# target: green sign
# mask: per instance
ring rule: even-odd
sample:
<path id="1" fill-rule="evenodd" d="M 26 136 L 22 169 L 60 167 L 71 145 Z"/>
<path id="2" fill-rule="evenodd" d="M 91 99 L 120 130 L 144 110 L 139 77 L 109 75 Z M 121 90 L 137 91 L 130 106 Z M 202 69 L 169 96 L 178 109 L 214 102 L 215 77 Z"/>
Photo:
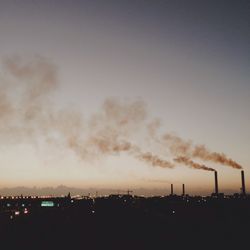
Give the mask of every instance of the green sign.
<path id="1" fill-rule="evenodd" d="M 41 203 L 41 207 L 54 207 L 54 202 L 52 201 L 42 201 Z"/>

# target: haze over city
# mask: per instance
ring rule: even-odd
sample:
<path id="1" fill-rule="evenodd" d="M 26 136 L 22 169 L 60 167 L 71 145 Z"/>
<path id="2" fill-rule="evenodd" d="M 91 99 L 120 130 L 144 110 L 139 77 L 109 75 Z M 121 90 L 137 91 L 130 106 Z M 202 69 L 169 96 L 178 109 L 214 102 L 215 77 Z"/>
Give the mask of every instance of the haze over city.
<path id="1" fill-rule="evenodd" d="M 217 169 L 221 192 L 230 193 L 239 192 L 241 187 L 240 170 L 244 169 L 246 178 L 246 189 L 250 190 L 250 131 L 250 73 L 249 61 L 250 43 L 249 22 L 249 1 L 86 1 L 26 0 L 22 1 L 4 0 L 0 3 L 0 133 L 0 194 L 13 187 L 15 194 L 24 189 L 16 187 L 38 188 L 37 193 L 47 187 L 52 187 L 48 192 L 59 195 L 57 187 L 62 185 L 80 190 L 108 191 L 131 189 L 149 195 L 169 193 L 171 183 L 175 183 L 177 193 L 181 191 L 181 184 L 185 182 L 187 194 L 209 194 L 213 192 L 213 171 Z"/>

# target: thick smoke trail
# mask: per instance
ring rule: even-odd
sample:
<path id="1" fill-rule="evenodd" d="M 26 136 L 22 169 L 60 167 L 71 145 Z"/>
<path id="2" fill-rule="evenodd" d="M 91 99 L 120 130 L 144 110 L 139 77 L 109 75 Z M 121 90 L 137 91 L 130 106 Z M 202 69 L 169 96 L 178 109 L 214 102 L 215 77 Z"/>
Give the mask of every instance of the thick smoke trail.
<path id="1" fill-rule="evenodd" d="M 124 152 L 150 165 L 165 168 L 173 168 L 174 164 L 163 159 L 159 156 L 155 154 L 155 155 L 149 152 L 146 153 L 137 145 L 128 141 L 135 138 L 137 133 L 145 128 L 152 132 L 159 126 L 159 121 L 155 120 L 149 124 L 147 128 L 145 127 L 147 114 L 145 105 L 142 101 L 137 101 L 130 103 L 123 103 L 115 99 L 107 99 L 104 104 L 101 113 L 93 116 L 90 123 L 91 127 L 89 135 L 84 148 L 93 148 L 98 150 L 98 153 L 105 154 L 117 154 Z"/>
<path id="2" fill-rule="evenodd" d="M 142 152 L 142 150 L 136 145 L 132 145 L 131 143 L 127 142 L 123 142 L 119 144 L 118 144 L 113 147 L 113 150 L 115 150 L 115 152 L 122 152 L 120 151 L 126 152 L 130 155 L 131 155 L 138 159 L 143 161 L 148 164 L 156 167 L 167 168 L 174 168 L 174 164 L 173 163 L 163 159 L 159 156 L 151 153 L 152 152 Z"/>
<path id="3" fill-rule="evenodd" d="M 112 141 L 107 138 L 94 138 L 92 141 L 87 143 L 88 145 L 93 147 L 97 149 L 99 153 L 107 155 L 114 154 L 119 154 L 123 152 L 126 153 L 131 156 L 152 166 L 164 168 L 173 168 L 174 164 L 161 158 L 160 157 L 149 152 L 144 153 L 138 146 L 133 145 L 130 143 L 125 141 L 121 142 L 116 142 Z M 76 153 L 80 154 L 81 158 L 84 158 L 90 154 L 84 150 L 81 144 L 76 144 L 71 142 L 71 146 Z"/>
<path id="4" fill-rule="evenodd" d="M 205 161 L 209 161 L 238 169 L 242 169 L 243 168 L 239 164 L 228 157 L 224 154 L 222 153 L 212 152 L 205 147 L 204 145 L 195 145 L 190 141 L 186 141 L 179 137 L 174 135 L 168 134 L 167 134 L 163 136 L 163 142 L 165 142 L 169 148 L 170 152 L 175 156 L 182 156 L 192 158 L 198 158 Z"/>
<path id="5" fill-rule="evenodd" d="M 215 169 L 205 166 L 204 164 L 200 164 L 196 163 L 189 159 L 190 158 L 184 157 L 183 156 L 181 157 L 175 158 L 174 161 L 178 163 L 180 163 L 195 169 L 198 169 L 210 171 L 215 171 Z"/>
<path id="6" fill-rule="evenodd" d="M 145 103 L 141 101 L 125 102 L 112 98 L 107 99 L 104 103 L 100 111 L 94 114 L 87 120 L 83 120 L 81 112 L 69 110 L 56 110 L 50 99 L 51 95 L 56 90 L 58 85 L 56 67 L 42 57 L 38 57 L 33 60 L 26 62 L 17 57 L 4 59 L 4 70 L 0 78 L 0 135 L 1 141 L 8 140 L 12 142 L 24 142 L 33 143 L 42 138 L 48 143 L 52 143 L 60 147 L 65 147 L 73 151 L 82 160 L 92 160 L 108 155 L 116 155 L 121 153 L 125 153 L 152 166 L 156 166 L 164 168 L 173 168 L 174 164 L 160 157 L 156 150 L 151 150 L 145 149 L 146 143 L 136 143 L 138 134 L 142 135 L 144 141 L 149 138 L 156 142 L 161 142 L 163 145 L 168 147 L 172 156 L 176 157 L 175 162 L 182 163 L 191 167 L 208 170 L 206 166 L 197 164 L 190 159 L 197 158 L 218 163 L 240 169 L 240 165 L 228 157 L 224 154 L 209 151 L 205 146 L 195 145 L 190 141 L 185 141 L 179 137 L 168 134 L 164 135 L 160 141 L 157 136 L 160 125 L 160 119 L 151 120 L 147 120 L 147 111 Z"/>
<path id="7" fill-rule="evenodd" d="M 1 82 L 0 95 L 0 122 L 10 129 L 7 136 L 14 138 L 18 141 L 35 141 L 37 137 L 42 136 L 48 143 L 52 143 L 57 145 L 62 144 L 70 149 L 78 155 L 82 160 L 92 160 L 107 155 L 126 153 L 152 166 L 167 167 L 172 167 L 171 164 L 157 156 L 150 153 L 143 153 L 139 146 L 132 145 L 128 140 L 132 138 L 145 125 L 147 114 L 145 104 L 141 101 L 127 102 L 124 103 L 113 98 L 107 99 L 98 113 L 92 115 L 89 120 L 84 124 L 81 113 L 64 110 L 56 111 L 50 102 L 49 98 L 58 85 L 57 80 L 56 68 L 44 59 L 40 57 L 28 62 L 24 62 L 19 58 L 13 58 L 7 58 L 4 62 L 5 76 Z M 157 124 L 157 123 L 151 123 L 151 132 Z M 17 91 L 17 96 L 11 96 L 10 93 Z M 0 131 L 1 135 L 6 135 L 6 130 Z M 12 118 L 7 122 L 7 117 Z M 7 84 L 8 80 L 11 84 Z"/>
<path id="8" fill-rule="evenodd" d="M 102 156 L 117 154 L 124 152 L 128 153 L 134 151 L 134 146 L 129 142 L 138 132 L 145 122 L 146 116 L 146 111 L 144 103 L 140 101 L 136 101 L 131 103 L 122 103 L 122 102 L 112 98 L 105 101 L 101 110 L 97 113 L 92 115 L 86 123 L 85 129 L 78 134 L 66 134 L 68 146 L 83 159 L 88 158 L 98 158 Z"/>
<path id="9" fill-rule="evenodd" d="M 168 161 L 161 159 L 160 157 L 149 152 L 145 153 L 140 153 L 142 154 L 138 155 L 138 158 L 152 165 L 153 166 L 157 166 L 163 168 L 174 168 L 174 164 Z"/>
<path id="10" fill-rule="evenodd" d="M 223 165 L 230 166 L 237 169 L 242 169 L 242 166 L 241 166 L 236 162 L 229 158 L 224 154 L 222 153 L 212 152 L 207 149 L 204 145 L 199 145 L 195 146 L 193 151 L 192 154 L 193 157 L 196 157 L 206 161 L 211 161 L 222 164 Z"/>

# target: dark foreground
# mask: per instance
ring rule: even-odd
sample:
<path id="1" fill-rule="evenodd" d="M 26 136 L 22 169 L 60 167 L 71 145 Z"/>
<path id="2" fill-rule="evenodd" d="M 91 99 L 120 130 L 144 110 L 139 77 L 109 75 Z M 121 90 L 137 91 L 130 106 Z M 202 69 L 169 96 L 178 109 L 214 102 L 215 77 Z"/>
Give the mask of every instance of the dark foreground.
<path id="1" fill-rule="evenodd" d="M 172 249 L 177 248 L 194 249 L 216 249 L 220 246 L 224 249 L 228 247 L 237 249 L 248 242 L 250 225 L 250 197 L 235 197 L 225 198 L 174 196 L 148 198 L 125 196 L 114 196 L 92 199 L 52 198 L 44 200 L 53 201 L 53 207 L 42 207 L 41 204 L 44 199 L 21 198 L 17 199 L 5 199 L 0 201 L 0 239 L 2 249 L 116 249 Z"/>

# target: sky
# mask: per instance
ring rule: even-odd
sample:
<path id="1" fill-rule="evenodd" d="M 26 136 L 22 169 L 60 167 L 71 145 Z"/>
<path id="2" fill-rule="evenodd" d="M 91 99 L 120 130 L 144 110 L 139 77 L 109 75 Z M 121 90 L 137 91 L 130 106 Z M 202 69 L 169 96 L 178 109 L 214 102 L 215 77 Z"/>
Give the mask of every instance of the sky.
<path id="1" fill-rule="evenodd" d="M 192 141 L 193 145 L 204 145 L 212 152 L 223 153 L 243 167 L 245 171 L 247 189 L 250 190 L 250 65 L 249 61 L 250 47 L 250 5 L 248 0 L 231 1 L 227 0 L 180 1 L 168 0 L 101 1 L 37 0 L 0 0 L 0 13 L 0 104 L 0 188 L 21 186 L 40 187 L 65 185 L 80 188 L 95 188 L 128 189 L 145 188 L 153 191 L 158 188 L 169 191 L 171 182 L 176 185 L 176 191 L 180 192 L 182 183 L 186 183 L 186 190 L 192 194 L 213 192 L 213 172 L 194 169 L 179 163 L 173 163 L 173 159 L 179 156 L 169 150 L 169 141 L 165 144 L 159 138 L 166 134 L 176 135 L 186 141 Z M 218 171 L 220 192 L 239 192 L 240 184 L 240 170 L 205 159 L 191 159 Z M 106 150 L 95 144 L 102 137 L 116 142 L 117 138 L 137 145 L 133 152 L 124 150 L 118 151 Z M 149 153 L 174 164 L 173 168 L 158 166 L 147 161 L 142 153 Z M 123 118 L 129 120 L 125 125 L 121 122 Z M 27 113 L 33 118 L 26 118 Z M 1 114 L 1 104 L 4 110 Z M 52 115 L 53 121 L 49 120 Z"/>

